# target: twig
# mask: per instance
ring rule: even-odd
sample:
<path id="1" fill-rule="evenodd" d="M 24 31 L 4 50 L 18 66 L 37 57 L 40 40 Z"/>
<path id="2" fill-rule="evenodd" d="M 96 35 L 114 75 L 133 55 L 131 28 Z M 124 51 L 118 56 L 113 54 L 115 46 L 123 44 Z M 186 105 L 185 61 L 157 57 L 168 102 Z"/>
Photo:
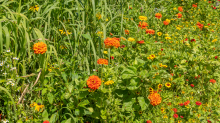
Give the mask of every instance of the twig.
<path id="1" fill-rule="evenodd" d="M 21 101 L 25 95 L 28 89 L 29 85 L 29 83 L 24 90 L 17 104 L 18 105 Z M 42 69 L 41 69 L 35 82 L 33 86 L 32 85 L 32 89 L 37 83 L 40 77 L 40 76 Z"/>

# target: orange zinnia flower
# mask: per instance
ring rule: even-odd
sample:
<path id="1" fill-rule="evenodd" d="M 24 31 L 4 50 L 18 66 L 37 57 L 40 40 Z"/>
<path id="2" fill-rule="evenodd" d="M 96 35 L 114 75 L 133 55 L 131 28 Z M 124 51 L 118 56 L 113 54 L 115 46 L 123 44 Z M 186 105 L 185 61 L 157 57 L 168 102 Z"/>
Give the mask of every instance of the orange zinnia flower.
<path id="1" fill-rule="evenodd" d="M 200 28 L 201 31 L 204 25 L 198 22 L 196 23 L 198 24 L 196 24 L 198 28 Z"/>
<path id="2" fill-rule="evenodd" d="M 105 39 L 104 42 L 106 48 L 112 48 L 113 47 L 118 48 L 120 45 L 120 41 L 119 43 L 120 39 L 118 38 L 113 37 L 115 38 L 109 38 L 109 37 Z"/>
<path id="3" fill-rule="evenodd" d="M 182 7 L 178 7 L 178 9 L 181 13 L 183 10 L 183 8 Z"/>
<path id="4" fill-rule="evenodd" d="M 146 29 L 146 34 L 153 34 L 151 35 L 155 34 L 155 31 L 151 29 Z"/>
<path id="5" fill-rule="evenodd" d="M 97 76 L 93 75 L 89 77 L 87 81 L 87 84 L 89 88 L 94 90 L 98 89 L 101 85 L 101 79 Z"/>
<path id="6" fill-rule="evenodd" d="M 148 25 L 148 23 L 144 22 L 139 22 L 138 28 L 139 27 L 142 29 L 146 29 Z"/>
<path id="7" fill-rule="evenodd" d="M 179 12 L 177 15 L 178 18 L 181 18 L 182 16 L 181 12 L 180 14 Z"/>
<path id="8" fill-rule="evenodd" d="M 144 40 L 140 40 L 142 41 L 137 41 L 138 44 L 144 44 Z"/>
<path id="9" fill-rule="evenodd" d="M 210 79 L 209 81 L 214 84 L 215 82 L 216 84 L 216 80 L 214 79 Z"/>
<path id="10" fill-rule="evenodd" d="M 196 8 L 198 6 L 195 4 L 191 5 Z"/>
<path id="11" fill-rule="evenodd" d="M 168 25 L 170 22 L 170 20 L 166 19 L 167 20 L 163 21 L 164 25 Z"/>
<path id="12" fill-rule="evenodd" d="M 162 16 L 162 14 L 160 13 L 156 13 L 155 16 L 156 18 L 160 19 Z"/>
<path id="13" fill-rule="evenodd" d="M 153 93 L 148 96 L 149 100 L 150 98 L 150 103 L 154 106 L 159 105 L 161 103 L 162 99 L 158 93 L 156 92 Z"/>
<path id="14" fill-rule="evenodd" d="M 129 30 L 125 30 L 125 34 L 129 35 L 127 34 L 129 34 Z"/>
<path id="15" fill-rule="evenodd" d="M 185 106 L 189 104 L 191 102 L 189 100 L 185 102 L 184 103 Z"/>
<path id="16" fill-rule="evenodd" d="M 101 59 L 101 58 L 97 60 L 97 63 L 101 65 L 101 64 L 108 65 L 108 60 L 105 59 Z"/>
<path id="17" fill-rule="evenodd" d="M 34 53 L 37 54 L 44 54 L 47 50 L 47 45 L 43 42 L 37 42 L 39 43 L 35 43 L 33 47 Z"/>

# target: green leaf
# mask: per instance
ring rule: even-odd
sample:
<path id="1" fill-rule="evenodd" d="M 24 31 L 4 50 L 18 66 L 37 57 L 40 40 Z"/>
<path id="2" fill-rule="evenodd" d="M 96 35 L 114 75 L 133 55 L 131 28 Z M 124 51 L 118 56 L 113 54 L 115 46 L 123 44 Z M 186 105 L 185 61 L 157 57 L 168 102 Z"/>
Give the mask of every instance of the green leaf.
<path id="1" fill-rule="evenodd" d="M 147 105 L 145 102 L 145 101 L 144 97 L 139 97 L 137 98 L 139 103 L 141 107 L 141 110 L 143 111 L 147 108 L 146 104 Z"/>
<path id="2" fill-rule="evenodd" d="M 75 114 L 76 116 L 80 114 L 80 110 L 79 109 L 75 109 Z"/>
<path id="3" fill-rule="evenodd" d="M 47 92 L 47 88 L 44 88 L 42 91 L 42 95 L 43 95 Z"/>
<path id="4" fill-rule="evenodd" d="M 48 93 L 47 96 L 50 104 L 54 103 L 53 102 L 53 98 L 54 98 L 52 94 L 50 93 Z"/>
<path id="5" fill-rule="evenodd" d="M 48 118 L 48 113 L 45 109 L 43 113 L 42 114 L 43 119 L 44 118 Z"/>
<path id="6" fill-rule="evenodd" d="M 71 119 L 70 117 L 68 120 L 67 119 L 65 123 L 71 123 Z"/>
<path id="7" fill-rule="evenodd" d="M 77 105 L 80 107 L 86 107 L 84 106 L 89 104 L 89 101 L 87 100 L 85 100 L 81 102 Z"/>
<path id="8" fill-rule="evenodd" d="M 123 74 L 122 77 L 122 79 L 128 79 L 134 76 L 133 74 Z"/>

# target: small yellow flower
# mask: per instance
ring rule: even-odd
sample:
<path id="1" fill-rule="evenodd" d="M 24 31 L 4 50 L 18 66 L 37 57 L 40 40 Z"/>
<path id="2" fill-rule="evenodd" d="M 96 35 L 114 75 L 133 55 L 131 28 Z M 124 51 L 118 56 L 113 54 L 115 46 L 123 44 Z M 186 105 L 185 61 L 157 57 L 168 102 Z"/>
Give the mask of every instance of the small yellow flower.
<path id="1" fill-rule="evenodd" d="M 164 20 L 169 23 L 170 23 L 170 20 L 168 19 Z"/>
<path id="2" fill-rule="evenodd" d="M 106 51 L 102 52 L 105 54 L 108 54 L 108 52 Z"/>
<path id="3" fill-rule="evenodd" d="M 171 37 L 165 37 L 165 39 L 171 39 Z"/>
<path id="4" fill-rule="evenodd" d="M 212 39 L 212 42 L 216 42 L 217 40 L 218 39 L 214 39 L 213 41 Z"/>
<path id="5" fill-rule="evenodd" d="M 164 85 L 168 88 L 172 87 L 171 86 L 171 83 L 168 82 Z"/>
<path id="6" fill-rule="evenodd" d="M 162 35 L 162 32 L 157 32 L 157 35 L 160 36 Z"/>
<path id="7" fill-rule="evenodd" d="M 176 8 L 173 8 L 173 10 L 176 10 Z"/>
<path id="8" fill-rule="evenodd" d="M 166 119 L 169 117 L 166 115 L 164 115 L 163 118 Z"/>
<path id="9" fill-rule="evenodd" d="M 110 80 L 104 83 L 106 85 L 110 85 L 114 83 L 114 81 L 112 80 Z"/>
<path id="10" fill-rule="evenodd" d="M 28 9 L 34 12 L 36 11 L 34 10 L 38 11 L 39 9 L 38 5 L 34 5 L 36 6 L 32 6 Z"/>
<path id="11" fill-rule="evenodd" d="M 30 104 L 30 107 L 35 107 L 35 111 L 36 109 L 39 113 L 40 109 L 41 109 L 45 108 L 43 107 L 45 106 L 40 104 L 42 103 L 35 103 L 35 102 L 32 104 Z M 43 111 L 44 110 L 42 110 L 42 111 Z"/>
<path id="12" fill-rule="evenodd" d="M 130 42 L 135 41 L 135 39 L 130 37 L 129 36 L 128 41 L 132 41 Z"/>
<path id="13" fill-rule="evenodd" d="M 146 21 L 147 19 L 147 17 L 145 16 L 139 16 L 139 19 L 142 20 Z"/>
<path id="14" fill-rule="evenodd" d="M 105 20 L 108 21 L 108 19 Z"/>
<path id="15" fill-rule="evenodd" d="M 178 30 L 181 30 L 181 28 L 179 27 L 175 28 Z"/>
<path id="16" fill-rule="evenodd" d="M 96 16 L 100 21 L 101 18 L 101 14 L 99 13 L 97 13 Z"/>

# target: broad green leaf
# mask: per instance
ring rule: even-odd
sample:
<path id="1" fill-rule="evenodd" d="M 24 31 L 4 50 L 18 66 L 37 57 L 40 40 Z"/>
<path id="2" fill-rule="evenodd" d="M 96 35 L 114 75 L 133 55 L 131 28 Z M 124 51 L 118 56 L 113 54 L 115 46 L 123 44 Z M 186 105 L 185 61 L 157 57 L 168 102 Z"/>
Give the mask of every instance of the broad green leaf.
<path id="1" fill-rule="evenodd" d="M 87 100 L 85 100 L 81 102 L 77 105 L 80 107 L 86 107 L 84 106 L 89 104 L 89 101 Z"/>
<path id="2" fill-rule="evenodd" d="M 144 97 L 139 97 L 137 98 L 140 105 L 141 107 L 142 112 L 143 111 L 147 108 L 147 103 L 146 105 Z"/>

